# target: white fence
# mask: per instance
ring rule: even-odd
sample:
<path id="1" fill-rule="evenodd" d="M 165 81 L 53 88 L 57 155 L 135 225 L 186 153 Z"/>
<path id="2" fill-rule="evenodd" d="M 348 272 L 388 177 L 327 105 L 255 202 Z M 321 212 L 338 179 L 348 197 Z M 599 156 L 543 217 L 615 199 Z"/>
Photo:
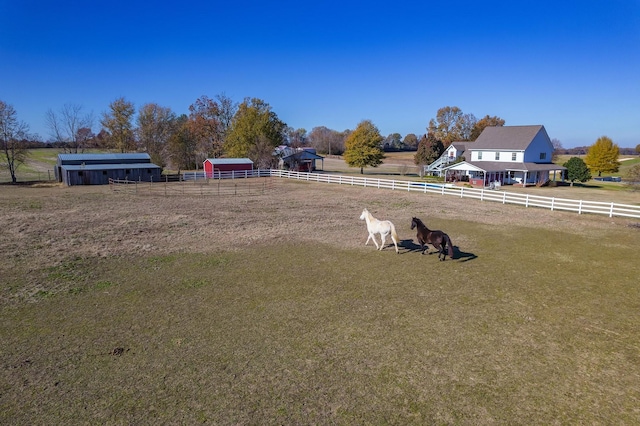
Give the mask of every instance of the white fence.
<path id="1" fill-rule="evenodd" d="M 245 171 L 225 172 L 216 172 L 216 177 L 211 180 L 225 179 L 243 179 L 255 177 L 276 177 L 322 183 L 327 183 L 414 192 L 429 193 L 476 199 L 483 201 L 488 201 L 549 209 L 553 211 L 559 210 L 575 212 L 579 214 L 587 213 L 607 215 L 609 217 L 621 217 L 640 218 L 640 205 L 631 205 L 607 202 L 588 201 L 550 197 L 481 188 L 472 188 L 455 186 L 450 184 L 440 184 L 412 181 L 399 181 L 395 180 L 317 173 L 298 172 L 272 169 L 258 169 Z M 194 181 L 212 179 L 206 177 L 203 172 L 185 172 L 182 176 L 183 181 Z"/>
<path id="2" fill-rule="evenodd" d="M 560 210 L 576 212 L 580 214 L 586 213 L 601 214 L 611 217 L 616 216 L 623 217 L 640 218 L 640 205 L 629 205 L 610 202 L 602 202 L 578 200 L 524 194 L 478 188 L 472 188 L 412 181 L 403 181 L 334 175 L 316 173 L 296 172 L 280 170 L 269 170 L 271 176 L 322 183 L 328 183 L 415 192 L 431 193 L 496 202 L 507 204 L 515 204 L 527 207 L 537 207 L 553 210 Z M 261 171 L 255 171 L 260 175 Z"/>

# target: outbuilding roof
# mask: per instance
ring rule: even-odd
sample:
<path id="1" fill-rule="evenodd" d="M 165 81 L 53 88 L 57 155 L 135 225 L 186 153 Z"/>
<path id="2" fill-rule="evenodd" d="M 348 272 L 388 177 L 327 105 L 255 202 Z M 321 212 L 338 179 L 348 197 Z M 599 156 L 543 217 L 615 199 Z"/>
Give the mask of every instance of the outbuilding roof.
<path id="1" fill-rule="evenodd" d="M 129 164 L 105 164 L 69 165 L 65 165 L 61 166 L 63 170 L 72 171 L 77 171 L 88 170 L 92 171 L 107 170 L 138 169 L 161 169 L 161 167 L 157 165 L 150 163 L 133 163 Z"/>
<path id="2" fill-rule="evenodd" d="M 253 164 L 252 160 L 248 158 L 208 158 L 204 161 L 207 161 L 214 165 L 227 164 Z"/>
<path id="3" fill-rule="evenodd" d="M 132 160 L 134 159 L 139 160 L 150 160 L 149 154 L 145 153 L 93 153 L 71 154 L 58 154 L 58 158 L 62 161 L 100 161 L 109 160 L 113 161 Z"/>

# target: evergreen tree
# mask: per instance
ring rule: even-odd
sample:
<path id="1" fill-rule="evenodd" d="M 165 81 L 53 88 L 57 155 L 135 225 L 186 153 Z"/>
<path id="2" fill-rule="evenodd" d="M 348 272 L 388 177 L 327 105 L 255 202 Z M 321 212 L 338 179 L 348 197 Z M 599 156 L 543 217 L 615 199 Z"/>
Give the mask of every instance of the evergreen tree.
<path id="1" fill-rule="evenodd" d="M 380 148 L 380 144 L 384 139 L 375 125 L 369 120 L 365 120 L 358 124 L 356 130 L 349 135 L 345 142 L 345 146 L 344 159 L 349 167 L 360 167 L 360 173 L 363 174 L 363 168 L 368 166 L 375 167 L 381 164 L 384 157 L 384 153 Z"/>
<path id="2" fill-rule="evenodd" d="M 585 182 L 591 179 L 591 174 L 588 167 L 582 159 L 578 157 L 572 157 L 562 165 L 567 168 L 567 178 L 571 183 L 571 187 L 575 181 Z"/>
<path id="3" fill-rule="evenodd" d="M 419 142 L 417 150 L 414 156 L 414 163 L 417 165 L 426 165 L 430 164 L 439 158 L 445 150 L 444 145 L 439 139 L 438 141 L 433 133 L 428 133 L 427 135 L 423 135 Z"/>

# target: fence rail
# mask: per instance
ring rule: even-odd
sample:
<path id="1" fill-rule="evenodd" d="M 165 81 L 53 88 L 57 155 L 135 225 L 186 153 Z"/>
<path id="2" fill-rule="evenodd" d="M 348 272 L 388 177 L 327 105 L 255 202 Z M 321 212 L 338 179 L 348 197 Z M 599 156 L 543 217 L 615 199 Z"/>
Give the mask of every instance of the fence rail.
<path id="1" fill-rule="evenodd" d="M 601 202 L 549 197 L 527 194 L 514 193 L 502 190 L 500 191 L 482 188 L 457 187 L 451 184 L 440 184 L 411 181 L 404 181 L 335 175 L 277 170 L 271 170 L 271 176 L 314 182 L 338 184 L 415 192 L 430 193 L 476 199 L 483 201 L 499 202 L 503 204 L 514 204 L 523 206 L 575 212 L 579 214 L 589 213 L 606 215 L 610 217 L 616 216 L 621 217 L 640 218 L 640 205 L 631 205 L 608 202 Z"/>
<path id="2" fill-rule="evenodd" d="M 164 196 L 183 195 L 212 196 L 237 195 L 254 195 L 263 194 L 273 189 L 275 185 L 273 178 L 269 177 L 269 174 L 262 173 L 262 176 L 267 176 L 260 179 L 237 178 L 233 179 L 218 179 L 190 180 L 150 182 L 114 179 L 110 179 L 109 184 L 112 192 L 128 193 L 144 195 L 160 195 Z M 260 175 L 249 176 L 257 178 L 261 176 Z"/>
<path id="3" fill-rule="evenodd" d="M 187 177 L 177 186 L 172 187 L 162 182 L 151 183 L 127 181 L 113 181 L 112 185 L 122 186 L 120 190 L 134 183 L 150 186 L 145 192 L 163 193 L 167 195 L 174 193 L 211 195 L 236 194 L 240 191 L 257 193 L 271 188 L 272 183 L 264 183 L 252 186 L 249 182 L 254 178 L 275 177 L 313 182 L 355 186 L 445 195 L 509 204 L 563 211 L 575 212 L 581 214 L 587 213 L 621 217 L 640 218 L 640 205 L 632 205 L 609 202 L 602 202 L 550 197 L 481 188 L 472 188 L 455 186 L 451 184 L 442 184 L 412 181 L 384 179 L 317 173 L 300 172 L 272 169 L 258 169 L 254 170 L 216 173 L 216 179 L 206 178 L 203 172 Z M 128 187 L 129 192 L 138 191 L 137 187 Z M 233 184 L 222 185 L 224 181 L 233 182 Z M 244 186 L 240 186 L 239 181 L 246 181 Z"/>

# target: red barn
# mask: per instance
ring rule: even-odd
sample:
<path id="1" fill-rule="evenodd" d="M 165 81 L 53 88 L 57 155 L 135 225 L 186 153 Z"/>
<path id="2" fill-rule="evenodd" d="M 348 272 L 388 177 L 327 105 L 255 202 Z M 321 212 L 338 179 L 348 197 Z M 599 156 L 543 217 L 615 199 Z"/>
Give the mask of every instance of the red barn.
<path id="1" fill-rule="evenodd" d="M 253 170 L 253 161 L 248 158 L 209 158 L 204 161 L 203 166 L 206 176 L 210 178 L 215 176 L 214 173 L 237 171 Z"/>

